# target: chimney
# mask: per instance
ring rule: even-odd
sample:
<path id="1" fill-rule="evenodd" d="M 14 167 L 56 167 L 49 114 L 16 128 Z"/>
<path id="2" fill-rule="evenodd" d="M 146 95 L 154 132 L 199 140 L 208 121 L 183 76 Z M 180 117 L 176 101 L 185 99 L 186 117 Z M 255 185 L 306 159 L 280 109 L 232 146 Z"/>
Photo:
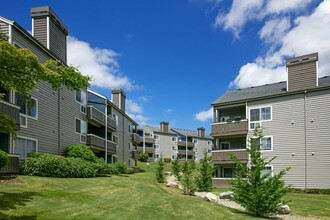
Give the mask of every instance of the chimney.
<path id="1" fill-rule="evenodd" d="M 115 89 L 111 89 L 112 96 L 112 100 L 113 104 L 114 104 L 125 113 L 126 96 L 126 93 L 120 88 L 113 88 Z"/>
<path id="2" fill-rule="evenodd" d="M 32 20 L 32 35 L 48 49 L 53 52 L 59 60 L 66 64 L 67 60 L 67 43 L 68 29 L 64 23 L 60 19 L 53 11 L 49 6 L 40 7 L 32 8 L 30 12 Z"/>
<path id="3" fill-rule="evenodd" d="M 163 132 L 169 132 L 169 122 L 162 121 L 161 123 L 160 121 L 160 130 Z"/>
<path id="4" fill-rule="evenodd" d="M 205 128 L 201 127 L 202 128 L 197 128 L 198 135 L 199 137 L 203 137 L 204 139 L 205 135 Z"/>
<path id="5" fill-rule="evenodd" d="M 317 87 L 318 85 L 318 53 L 312 53 L 314 54 L 310 54 L 289 59 L 286 60 L 286 64 L 288 77 L 287 84 L 287 91 L 292 92 L 290 91 L 295 91 L 308 89 Z"/>

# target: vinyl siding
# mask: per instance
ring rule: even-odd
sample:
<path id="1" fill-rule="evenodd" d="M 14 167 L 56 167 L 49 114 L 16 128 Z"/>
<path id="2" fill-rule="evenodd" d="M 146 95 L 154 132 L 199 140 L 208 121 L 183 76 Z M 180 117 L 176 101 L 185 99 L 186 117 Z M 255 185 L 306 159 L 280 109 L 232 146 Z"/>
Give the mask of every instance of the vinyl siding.
<path id="1" fill-rule="evenodd" d="M 302 63 L 295 65 L 290 65 L 288 68 L 288 87 L 289 91 L 294 91 L 312 88 L 316 87 L 317 74 L 316 73 L 317 66 L 316 68 L 316 62 L 308 62 L 306 63 Z"/>
<path id="2" fill-rule="evenodd" d="M 50 28 L 50 50 L 65 63 L 66 63 L 66 52 L 67 54 L 66 45 L 66 35 L 59 29 L 58 24 L 56 24 L 50 17 Z"/>
<path id="3" fill-rule="evenodd" d="M 177 135 L 173 134 L 170 134 L 154 132 L 154 134 L 159 135 L 159 140 L 155 140 L 155 146 L 156 144 L 160 146 L 159 150 L 156 150 L 155 148 L 155 154 L 163 155 L 164 158 L 171 158 L 172 160 L 172 155 L 178 155 L 175 153 L 177 152 L 172 150 L 172 146 L 177 146 L 177 142 L 173 142 L 172 139 L 172 137 L 177 137 L 177 141 L 178 139 Z M 155 160 L 157 160 L 156 158 Z"/>
<path id="4" fill-rule="evenodd" d="M 6 34 L 8 37 L 9 35 L 9 25 L 8 24 L 1 21 L 0 22 L 0 32 Z"/>
<path id="5" fill-rule="evenodd" d="M 45 17 L 43 18 L 35 18 L 33 19 L 34 25 L 34 37 L 41 43 L 46 47 L 47 47 L 47 18 Z"/>

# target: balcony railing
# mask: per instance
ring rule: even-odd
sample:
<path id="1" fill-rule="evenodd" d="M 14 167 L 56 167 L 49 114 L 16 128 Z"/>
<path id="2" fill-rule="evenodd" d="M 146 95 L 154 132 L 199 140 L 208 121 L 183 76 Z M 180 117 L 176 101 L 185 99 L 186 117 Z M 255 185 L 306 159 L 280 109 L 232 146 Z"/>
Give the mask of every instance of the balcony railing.
<path id="1" fill-rule="evenodd" d="M 118 145 L 114 142 L 108 140 L 107 143 L 107 150 L 109 153 L 116 154 L 117 146 Z"/>
<path id="2" fill-rule="evenodd" d="M 114 131 L 118 130 L 117 129 L 116 120 L 112 117 L 108 115 L 107 118 L 107 127 Z"/>
<path id="3" fill-rule="evenodd" d="M 142 142 L 143 141 L 141 137 L 137 134 L 136 133 L 132 133 L 131 135 L 132 139 L 132 141 L 134 144 L 138 144 Z"/>
<path id="4" fill-rule="evenodd" d="M 105 151 L 105 139 L 93 134 L 87 134 L 86 137 L 86 144 L 92 148 L 93 149 L 101 151 Z M 116 143 L 108 140 L 107 143 L 107 151 L 114 154 L 116 153 L 116 149 L 117 145 Z"/>
<path id="5" fill-rule="evenodd" d="M 238 150 L 224 150 L 212 151 L 212 160 L 213 164 L 234 164 L 235 162 L 231 160 L 227 153 L 230 153 L 236 156 L 241 162 L 246 163 L 248 162 L 249 156 L 247 151 L 245 150 L 247 149 L 242 149 Z"/>
<path id="6" fill-rule="evenodd" d="M 140 152 L 136 150 L 132 150 L 131 153 L 131 157 L 134 159 L 139 159 L 140 158 L 139 153 Z"/>
<path id="7" fill-rule="evenodd" d="M 4 167 L 0 169 L 0 173 L 19 173 L 19 155 L 15 154 L 8 154 L 9 160 L 9 161 Z"/>
<path id="8" fill-rule="evenodd" d="M 189 156 L 194 156 L 195 155 L 195 151 L 189 150 L 187 152 L 188 157 Z M 186 151 L 184 150 L 178 150 L 178 155 L 186 155 Z"/>
<path id="9" fill-rule="evenodd" d="M 145 143 L 149 144 L 153 144 L 155 140 L 153 139 L 155 138 L 147 137 L 140 137 L 141 139 L 140 143 L 141 142 L 142 144 L 144 140 L 145 142 Z"/>
<path id="10" fill-rule="evenodd" d="M 0 112 L 4 113 L 4 114 L 9 116 L 15 120 L 16 121 L 16 125 L 15 130 L 19 130 L 20 128 L 20 107 L 8 102 L 4 101 L 0 101 Z"/>
<path id="11" fill-rule="evenodd" d="M 223 122 L 215 123 L 211 124 L 211 135 L 215 137 L 228 136 L 234 135 L 238 135 L 247 134 L 248 130 L 248 121 L 246 120 L 241 120 L 243 121 L 233 122 Z"/>
<path id="12" fill-rule="evenodd" d="M 95 107 L 91 105 L 88 105 L 87 108 L 87 115 L 88 119 L 96 122 L 102 125 L 105 125 L 105 114 L 101 111 Z"/>
<path id="13" fill-rule="evenodd" d="M 193 142 L 189 142 L 188 140 L 188 142 L 184 141 L 179 141 L 178 140 L 177 145 L 180 146 L 186 147 L 186 143 L 187 143 L 187 147 L 194 147 L 194 143 Z"/>
<path id="14" fill-rule="evenodd" d="M 145 153 L 154 153 L 154 148 L 150 147 L 145 147 Z M 143 152 L 143 147 L 137 147 L 137 149 L 139 152 Z"/>
<path id="15" fill-rule="evenodd" d="M 229 182 L 230 178 L 214 178 L 212 179 L 213 187 L 218 188 L 233 188 L 233 187 Z"/>

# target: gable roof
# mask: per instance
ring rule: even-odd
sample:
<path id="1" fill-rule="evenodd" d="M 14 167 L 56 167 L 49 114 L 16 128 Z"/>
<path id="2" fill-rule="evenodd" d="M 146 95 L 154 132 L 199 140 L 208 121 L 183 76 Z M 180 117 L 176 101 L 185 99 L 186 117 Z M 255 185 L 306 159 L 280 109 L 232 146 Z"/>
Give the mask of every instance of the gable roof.
<path id="1" fill-rule="evenodd" d="M 264 97 L 274 95 L 284 94 L 289 93 L 286 91 L 287 81 L 283 81 L 281 82 L 270 84 L 266 84 L 261 86 L 257 86 L 244 89 L 233 90 L 227 92 L 212 103 L 212 105 L 216 105 L 217 104 L 230 102 L 241 101 L 256 98 Z M 326 77 L 319 78 L 318 81 L 319 85 L 317 88 L 330 86 L 330 76 L 324 76 Z"/>
<path id="2" fill-rule="evenodd" d="M 194 137 L 202 139 L 204 138 L 205 139 L 213 139 L 213 137 L 205 133 L 205 137 L 202 137 L 198 136 L 198 132 L 196 131 L 181 129 L 175 128 L 171 128 L 171 130 L 176 132 L 177 133 L 181 134 L 181 135 L 190 137 Z"/>

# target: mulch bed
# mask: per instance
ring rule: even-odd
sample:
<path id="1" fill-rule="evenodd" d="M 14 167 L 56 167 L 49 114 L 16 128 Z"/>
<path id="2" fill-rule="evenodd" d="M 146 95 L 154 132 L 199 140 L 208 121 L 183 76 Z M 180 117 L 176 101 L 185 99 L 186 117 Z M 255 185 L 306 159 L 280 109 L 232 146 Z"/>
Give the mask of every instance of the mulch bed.
<path id="1" fill-rule="evenodd" d="M 19 180 L 18 181 L 17 176 L 11 175 L 7 175 L 1 174 L 0 177 L 0 185 L 15 185 L 20 184 L 23 182 Z"/>

